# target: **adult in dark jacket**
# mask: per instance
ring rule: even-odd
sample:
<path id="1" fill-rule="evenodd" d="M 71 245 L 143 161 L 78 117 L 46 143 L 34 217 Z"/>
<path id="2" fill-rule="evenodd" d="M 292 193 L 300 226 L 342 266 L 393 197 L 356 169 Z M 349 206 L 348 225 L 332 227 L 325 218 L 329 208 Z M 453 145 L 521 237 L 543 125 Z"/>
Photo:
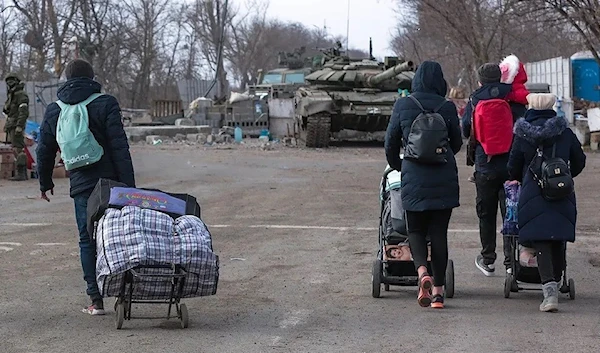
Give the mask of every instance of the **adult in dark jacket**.
<path id="1" fill-rule="evenodd" d="M 537 255 L 538 268 L 543 286 L 544 300 L 540 306 L 540 311 L 556 311 L 558 307 L 558 284 L 561 280 L 564 263 L 564 241 L 574 242 L 575 238 L 576 215 L 577 214 L 575 193 L 560 201 L 548 201 L 543 198 L 540 188 L 534 180 L 528 167 L 537 168 L 533 162 L 538 146 L 543 145 L 544 155 L 550 157 L 555 145 L 555 156 L 561 158 L 569 164 L 572 177 L 579 175 L 585 167 L 586 158 L 579 141 L 568 125 L 565 119 L 557 116 L 552 108 L 556 100 L 553 94 L 529 94 L 528 99 L 530 108 L 523 119 L 518 120 L 515 126 L 514 140 L 508 164 L 510 179 L 522 183 L 518 207 L 519 239 L 520 243 L 532 243 Z"/>
<path id="2" fill-rule="evenodd" d="M 503 219 L 506 211 L 505 202 L 504 183 L 508 178 L 507 164 L 509 154 L 496 155 L 489 159 L 480 143 L 475 142 L 475 160 L 476 210 L 479 221 L 480 238 L 482 249 L 475 261 L 475 266 L 487 276 L 492 276 L 495 271 L 497 226 L 497 215 L 499 206 Z M 480 88 L 475 91 L 470 98 L 470 102 L 467 106 L 462 121 L 463 135 L 471 139 L 471 119 L 474 109 L 480 101 L 492 99 L 505 99 L 513 87 L 509 84 L 501 83 L 501 71 L 499 65 L 494 63 L 488 63 L 481 66 L 477 72 Z M 510 243 L 503 238 L 504 262 L 506 269 L 510 271 Z"/>
<path id="3" fill-rule="evenodd" d="M 387 131 L 385 142 L 386 159 L 391 167 L 402 172 L 402 203 L 406 212 L 410 246 L 416 268 L 419 274 L 419 290 L 418 301 L 421 306 L 443 307 L 443 289 L 448 256 L 447 241 L 447 231 L 452 209 L 459 206 L 459 194 L 458 171 L 454 155 L 461 150 L 462 141 L 456 107 L 452 102 L 445 100 L 447 86 L 441 67 L 437 62 L 425 61 L 419 67 L 412 82 L 412 97 L 417 99 L 425 110 L 433 110 L 439 107 L 438 112 L 445 119 L 449 138 L 449 148 L 446 152 L 447 163 L 439 165 L 423 164 L 409 159 L 401 160 L 400 155 L 403 140 L 407 140 L 413 121 L 422 111 L 411 98 L 402 98 L 396 101 Z M 433 279 L 427 272 L 427 259 L 428 253 L 426 236 L 430 238 Z"/>
<path id="4" fill-rule="evenodd" d="M 104 148 L 104 154 L 99 161 L 91 165 L 70 171 L 70 195 L 75 201 L 75 216 L 79 232 L 79 242 L 81 262 L 87 287 L 87 293 L 93 302 L 83 311 L 93 315 L 104 315 L 103 301 L 99 292 L 95 274 L 96 250 L 95 242 L 91 241 L 87 231 L 87 200 L 100 177 L 122 182 L 135 188 L 134 172 L 128 142 L 122 123 L 120 107 L 115 97 L 103 94 L 88 105 L 89 127 L 96 140 Z M 47 109 L 40 130 L 40 135 L 37 150 L 37 165 L 41 194 L 43 199 L 50 201 L 47 195 L 48 190 L 53 194 L 54 185 L 52 178 L 56 155 L 59 148 L 56 138 L 56 132 L 60 109 L 57 103 L 51 103 Z M 81 60 L 73 60 L 65 69 L 67 81 L 58 91 L 58 99 L 66 104 L 73 105 L 84 101 L 94 93 L 101 93 L 101 85 L 93 80 L 94 76 L 93 68 L 88 62 Z"/>

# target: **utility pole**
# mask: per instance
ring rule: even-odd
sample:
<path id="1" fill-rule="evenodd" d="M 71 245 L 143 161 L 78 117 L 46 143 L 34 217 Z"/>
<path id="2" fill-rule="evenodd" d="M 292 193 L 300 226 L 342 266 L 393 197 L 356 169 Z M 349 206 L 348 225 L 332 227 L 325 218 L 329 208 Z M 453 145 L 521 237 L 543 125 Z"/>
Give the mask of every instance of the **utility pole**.
<path id="1" fill-rule="evenodd" d="M 349 47 L 349 37 L 350 19 L 350 0 L 348 0 L 347 7 L 347 36 L 346 43 L 346 53 L 348 53 Z"/>

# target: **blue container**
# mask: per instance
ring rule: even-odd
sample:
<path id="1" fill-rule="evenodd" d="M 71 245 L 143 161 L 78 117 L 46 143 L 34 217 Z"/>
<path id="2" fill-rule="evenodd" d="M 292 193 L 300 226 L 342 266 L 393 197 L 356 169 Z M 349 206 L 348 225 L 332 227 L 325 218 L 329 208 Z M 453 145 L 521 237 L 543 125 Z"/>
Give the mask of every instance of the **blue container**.
<path id="1" fill-rule="evenodd" d="M 242 130 L 238 125 L 234 130 L 234 138 L 236 143 L 241 143 L 243 138 Z"/>
<path id="2" fill-rule="evenodd" d="M 600 67 L 594 58 L 582 58 L 580 59 L 572 59 L 572 71 L 573 91 L 573 95 L 578 98 L 595 102 L 600 102 Z"/>

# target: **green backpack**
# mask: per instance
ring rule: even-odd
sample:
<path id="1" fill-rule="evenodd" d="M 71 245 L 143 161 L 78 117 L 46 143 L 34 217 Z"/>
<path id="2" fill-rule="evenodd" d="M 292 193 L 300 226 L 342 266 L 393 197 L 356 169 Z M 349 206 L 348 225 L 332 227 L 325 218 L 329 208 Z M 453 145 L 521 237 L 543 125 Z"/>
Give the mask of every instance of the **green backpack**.
<path id="1" fill-rule="evenodd" d="M 61 111 L 58 120 L 57 126 L 56 139 L 61 151 L 61 157 L 64 163 L 65 169 L 69 171 L 96 163 L 101 159 L 104 153 L 103 149 L 96 140 L 89 128 L 89 119 L 87 105 L 103 94 L 98 93 L 94 93 L 87 99 L 75 105 L 69 105 L 59 100 L 55 102 L 59 105 Z"/>

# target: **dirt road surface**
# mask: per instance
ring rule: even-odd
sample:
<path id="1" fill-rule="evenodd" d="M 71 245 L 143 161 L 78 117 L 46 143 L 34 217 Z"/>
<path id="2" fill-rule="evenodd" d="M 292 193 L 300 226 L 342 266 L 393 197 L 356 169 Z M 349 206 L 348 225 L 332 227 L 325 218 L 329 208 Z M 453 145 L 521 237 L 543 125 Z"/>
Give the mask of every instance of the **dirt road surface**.
<path id="1" fill-rule="evenodd" d="M 450 228 L 450 255 L 456 266 L 456 295 L 442 312 L 418 307 L 415 288 L 393 288 L 379 299 L 371 298 L 371 267 L 377 250 L 378 186 L 386 162 L 382 147 L 340 146 L 324 150 L 307 150 L 279 147 L 271 151 L 245 147 L 209 148 L 190 146 L 133 146 L 132 150 L 139 186 L 194 194 L 202 204 L 204 221 L 209 224 L 221 263 L 221 276 L 217 296 L 185 300 L 190 313 L 190 327 L 182 331 L 177 320 L 128 320 L 118 332 L 113 325 L 112 297 L 106 300 L 107 316 L 94 318 L 79 311 L 87 303 L 79 260 L 72 201 L 68 196 L 68 180 L 58 180 L 51 204 L 39 200 L 37 179 L 21 183 L 0 182 L 0 353 L 159 352 L 489 352 L 597 352 L 600 344 L 599 309 L 600 277 L 599 260 L 600 246 L 597 196 L 600 184 L 597 172 L 600 165 L 599 155 L 589 154 L 587 169 L 577 181 L 579 209 L 578 240 L 568 250 L 570 276 L 576 280 L 577 295 L 574 301 L 562 295 L 559 314 L 538 313 L 541 291 L 518 292 L 506 300 L 503 296 L 503 273 L 487 279 L 473 266 L 479 247 L 474 202 L 474 186 L 466 180 L 472 170 L 464 165 L 464 151 L 460 153 L 461 207 L 454 212 Z M 166 306 L 135 306 L 134 315 L 166 315 Z"/>

